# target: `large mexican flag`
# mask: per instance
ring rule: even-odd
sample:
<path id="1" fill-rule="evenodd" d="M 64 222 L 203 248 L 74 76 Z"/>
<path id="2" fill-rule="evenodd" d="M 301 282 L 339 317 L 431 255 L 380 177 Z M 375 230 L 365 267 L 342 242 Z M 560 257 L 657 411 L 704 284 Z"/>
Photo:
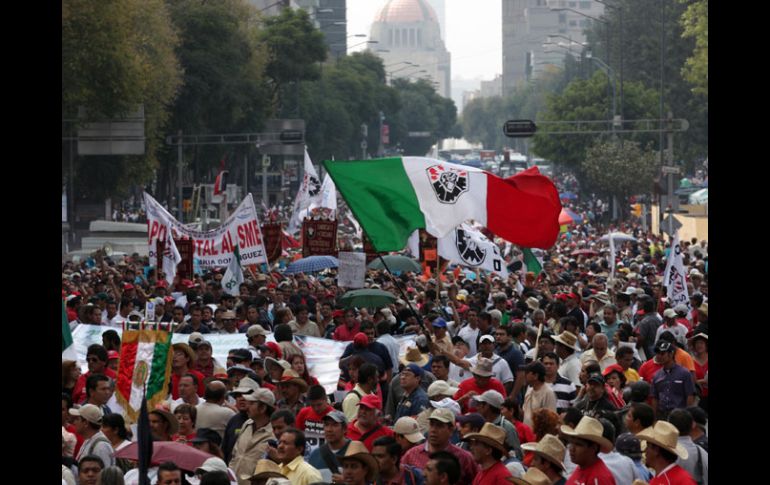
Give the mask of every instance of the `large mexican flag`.
<path id="1" fill-rule="evenodd" d="M 65 306 L 62 300 L 62 361 L 67 360 L 77 361 L 77 356 L 70 327 L 69 325 Z"/>
<path id="2" fill-rule="evenodd" d="M 324 165 L 344 199 L 378 251 L 397 251 L 404 248 L 410 235 L 415 229 L 422 228 L 437 238 L 444 237 L 465 221 L 475 220 L 499 237 L 524 247 L 550 248 L 555 242 L 559 233 L 558 217 L 561 210 L 558 192 L 552 181 L 543 175 L 534 167 L 512 177 L 503 179 L 480 169 L 422 157 L 399 157 L 356 161 L 323 161 Z"/>
<path id="3" fill-rule="evenodd" d="M 130 422 L 136 422 L 141 406 L 145 384 L 147 404 L 150 408 L 167 397 L 173 354 L 171 350 L 171 333 L 167 331 L 143 329 L 139 330 L 125 330 L 122 335 L 121 351 L 116 389 L 116 398 L 119 404 L 123 407 Z"/>

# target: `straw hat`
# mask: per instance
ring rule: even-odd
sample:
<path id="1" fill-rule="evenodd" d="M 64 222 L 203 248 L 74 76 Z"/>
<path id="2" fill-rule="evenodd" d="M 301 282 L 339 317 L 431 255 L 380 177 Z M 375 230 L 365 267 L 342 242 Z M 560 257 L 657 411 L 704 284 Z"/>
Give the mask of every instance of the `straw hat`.
<path id="1" fill-rule="evenodd" d="M 260 459 L 257 464 L 253 475 L 241 475 L 239 478 L 247 481 L 274 478 L 288 478 L 280 473 L 280 466 L 273 461 L 268 459 Z"/>
<path id="2" fill-rule="evenodd" d="M 474 439 L 499 450 L 505 455 L 509 452 L 508 451 L 505 445 L 506 433 L 504 429 L 491 423 L 488 422 L 484 424 L 479 433 L 470 433 L 464 436 L 462 440 L 467 441 Z"/>
<path id="3" fill-rule="evenodd" d="M 600 445 L 601 452 L 608 453 L 613 450 L 615 444 L 603 437 L 603 426 L 598 420 L 585 415 L 574 429 L 563 424 L 560 429 L 560 433 L 568 437 L 573 437 L 593 442 Z"/>
<path id="4" fill-rule="evenodd" d="M 379 465 L 377 459 L 373 456 L 362 442 L 358 441 L 351 441 L 344 456 L 339 459 L 343 464 L 346 460 L 355 460 L 364 464 L 367 467 L 366 482 L 373 482 L 375 474 L 379 473 Z"/>
<path id="5" fill-rule="evenodd" d="M 288 384 L 286 383 L 294 384 L 300 387 L 300 392 L 303 393 L 308 390 L 308 385 L 306 381 L 300 377 L 298 373 L 292 369 L 284 370 L 279 384 Z"/>
<path id="6" fill-rule="evenodd" d="M 493 370 L 493 364 L 491 360 L 483 357 L 479 357 L 475 366 L 471 369 L 471 373 L 483 377 L 490 377 L 494 375 Z"/>
<path id="7" fill-rule="evenodd" d="M 406 366 L 413 363 L 421 367 L 425 366 L 428 363 L 429 359 L 427 355 L 421 353 L 417 347 L 407 347 L 407 351 L 404 357 L 399 358 L 400 362 Z"/>
<path id="8" fill-rule="evenodd" d="M 555 340 L 555 341 L 575 350 L 579 350 L 577 346 L 577 337 L 572 333 L 568 331 L 563 331 L 562 333 L 552 338 Z"/>
<path id="9" fill-rule="evenodd" d="M 530 467 L 527 471 L 520 479 L 512 476 L 507 478 L 508 481 L 517 485 L 550 485 L 551 481 L 546 474 L 534 467 Z"/>
<path id="10" fill-rule="evenodd" d="M 564 471 L 566 471 L 563 461 L 566 453 L 566 448 L 560 440 L 555 436 L 551 434 L 546 434 L 538 443 L 526 443 L 521 445 L 522 450 L 532 452 L 544 459 L 559 466 Z"/>
<path id="11" fill-rule="evenodd" d="M 188 356 L 190 360 L 187 367 L 193 367 L 197 358 L 197 354 L 187 343 L 183 343 L 179 342 L 181 343 L 176 343 L 172 345 L 173 351 L 181 350 Z"/>
<path id="12" fill-rule="evenodd" d="M 532 310 L 538 310 L 540 304 L 538 299 L 534 297 L 530 297 L 526 299 L 526 306 Z"/>
<path id="13" fill-rule="evenodd" d="M 688 457 L 688 452 L 678 441 L 679 434 L 677 428 L 668 422 L 658 420 L 654 425 L 643 430 L 636 435 L 639 440 L 649 442 L 677 455 L 685 461 Z"/>

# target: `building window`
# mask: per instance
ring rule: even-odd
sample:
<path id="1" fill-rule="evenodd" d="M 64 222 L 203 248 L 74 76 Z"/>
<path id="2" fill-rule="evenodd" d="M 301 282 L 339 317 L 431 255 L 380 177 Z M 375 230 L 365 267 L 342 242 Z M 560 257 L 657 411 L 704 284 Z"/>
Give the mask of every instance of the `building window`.
<path id="1" fill-rule="evenodd" d="M 559 23 L 561 24 L 565 24 L 567 21 L 567 17 L 565 13 L 559 13 L 558 20 Z"/>
<path id="2" fill-rule="evenodd" d="M 591 2 L 589 1 L 580 1 L 580 9 L 591 9 Z"/>
<path id="3" fill-rule="evenodd" d="M 590 19 L 584 19 L 580 21 L 580 26 L 583 27 L 590 27 L 591 23 Z"/>
<path id="4" fill-rule="evenodd" d="M 409 29 L 410 42 L 410 46 L 415 46 L 415 29 Z"/>
<path id="5" fill-rule="evenodd" d="M 576 8 L 577 6 L 577 2 L 573 1 L 571 1 L 567 3 L 570 8 Z"/>
<path id="6" fill-rule="evenodd" d="M 389 46 L 393 46 L 393 29 L 389 29 L 388 31 L 389 35 L 389 39 L 388 44 Z"/>
<path id="7" fill-rule="evenodd" d="M 422 46 L 421 37 L 421 29 L 417 29 L 417 44 L 418 46 Z"/>
<path id="8" fill-rule="evenodd" d="M 394 44 L 396 47 L 400 46 L 400 33 L 399 29 L 394 29 L 394 40 L 395 40 Z"/>
<path id="9" fill-rule="evenodd" d="M 573 27 L 577 26 L 577 22 L 576 20 L 572 20 L 570 21 L 569 22 L 569 26 Z"/>
<path id="10" fill-rule="evenodd" d="M 403 29 L 401 30 L 402 38 L 402 46 L 406 47 L 407 45 L 408 47 L 408 33 L 407 29 Z"/>

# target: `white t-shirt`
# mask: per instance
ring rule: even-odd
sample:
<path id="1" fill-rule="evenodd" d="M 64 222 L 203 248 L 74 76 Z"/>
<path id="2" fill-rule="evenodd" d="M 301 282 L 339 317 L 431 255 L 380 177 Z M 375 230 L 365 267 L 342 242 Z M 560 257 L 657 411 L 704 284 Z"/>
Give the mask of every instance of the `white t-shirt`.
<path id="1" fill-rule="evenodd" d="M 477 349 L 476 340 L 478 336 L 479 330 L 478 328 L 472 329 L 470 325 L 467 325 L 459 330 L 458 336 L 468 343 L 470 350 L 468 357 L 474 357 L 477 353 Z"/>

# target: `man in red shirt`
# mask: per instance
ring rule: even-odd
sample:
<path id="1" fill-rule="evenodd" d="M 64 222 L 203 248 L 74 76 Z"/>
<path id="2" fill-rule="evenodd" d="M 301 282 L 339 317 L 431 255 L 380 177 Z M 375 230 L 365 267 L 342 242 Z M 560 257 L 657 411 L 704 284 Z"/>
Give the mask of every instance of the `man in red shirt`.
<path id="1" fill-rule="evenodd" d="M 296 428 L 305 432 L 308 452 L 307 457 L 315 449 L 322 445 L 325 441 L 324 436 L 324 422 L 323 418 L 330 412 L 334 411 L 334 408 L 329 404 L 325 389 L 319 385 L 310 386 L 307 396 L 308 406 L 302 408 L 297 415 L 295 426 Z"/>
<path id="2" fill-rule="evenodd" d="M 181 378 L 187 374 L 192 374 L 196 376 L 197 380 L 197 396 L 203 396 L 205 391 L 204 380 L 204 375 L 198 371 L 193 369 L 197 356 L 194 350 L 188 344 L 182 343 L 177 343 L 172 346 L 173 353 L 171 378 L 172 384 L 172 399 L 175 400 L 179 398 L 179 382 Z"/>
<path id="3" fill-rule="evenodd" d="M 479 466 L 481 472 L 474 477 L 473 485 L 491 484 L 504 483 L 508 477 L 512 476 L 501 460 L 503 456 L 507 456 L 508 451 L 505 445 L 506 434 L 504 429 L 488 422 L 484 424 L 479 433 L 469 433 L 463 437 L 463 441 L 470 441 L 470 449 L 474 459 Z"/>
<path id="4" fill-rule="evenodd" d="M 671 423 L 659 420 L 652 426 L 644 430 L 636 435 L 639 440 L 648 442 L 645 453 L 646 465 L 654 469 L 656 476 L 650 481 L 650 485 L 695 485 L 696 483 L 688 473 L 683 468 L 676 464 L 678 457 L 685 461 L 688 457 L 688 452 L 678 441 L 678 429 Z"/>
<path id="5" fill-rule="evenodd" d="M 492 377 L 493 373 L 493 364 L 491 360 L 483 357 L 479 357 L 476 366 L 471 369 L 473 376 L 461 382 L 458 390 L 452 398 L 462 406 L 463 413 L 476 412 L 475 406 L 471 406 L 470 399 L 475 396 L 483 394 L 487 390 L 494 390 L 505 396 L 507 394 L 503 385 L 500 381 Z"/>
<path id="6" fill-rule="evenodd" d="M 603 437 L 603 426 L 599 421 L 585 415 L 574 429 L 563 424 L 560 429 L 563 436 L 567 438 L 570 458 L 577 466 L 566 482 L 566 485 L 579 485 L 583 484 L 600 485 L 617 485 L 611 472 L 599 456 L 599 452 L 608 453 L 614 448 L 613 443 Z"/>
<path id="7" fill-rule="evenodd" d="M 354 441 L 362 441 L 370 452 L 373 450 L 373 444 L 376 439 L 382 436 L 393 436 L 393 431 L 389 428 L 382 425 L 380 418 L 382 402 L 380 398 L 375 394 L 367 394 L 357 403 L 358 409 L 357 417 L 348 427 L 346 437 Z"/>
<path id="8" fill-rule="evenodd" d="M 344 323 L 336 328 L 333 334 L 333 340 L 348 342 L 354 340 L 355 335 L 360 331 L 360 324 L 356 319 L 356 314 L 354 309 L 346 309 L 344 316 Z"/>
<path id="9" fill-rule="evenodd" d="M 86 360 L 87 360 L 89 371 L 81 375 L 74 386 L 72 395 L 74 403 L 83 404 L 86 398 L 85 386 L 87 378 L 92 374 L 103 374 L 112 379 L 117 381 L 117 374 L 107 366 L 108 360 L 108 353 L 105 347 L 99 344 L 93 344 L 88 347 Z"/>
<path id="10" fill-rule="evenodd" d="M 409 465 L 424 470 L 434 453 L 441 451 L 446 451 L 452 454 L 459 462 L 461 470 L 460 480 L 456 483 L 465 484 L 471 484 L 480 470 L 473 457 L 469 452 L 451 444 L 450 439 L 455 429 L 455 415 L 451 410 L 444 408 L 439 408 L 434 410 L 429 419 L 429 426 L 428 439 L 424 445 L 419 445 L 412 448 L 404 454 L 401 461 L 402 465 Z"/>

